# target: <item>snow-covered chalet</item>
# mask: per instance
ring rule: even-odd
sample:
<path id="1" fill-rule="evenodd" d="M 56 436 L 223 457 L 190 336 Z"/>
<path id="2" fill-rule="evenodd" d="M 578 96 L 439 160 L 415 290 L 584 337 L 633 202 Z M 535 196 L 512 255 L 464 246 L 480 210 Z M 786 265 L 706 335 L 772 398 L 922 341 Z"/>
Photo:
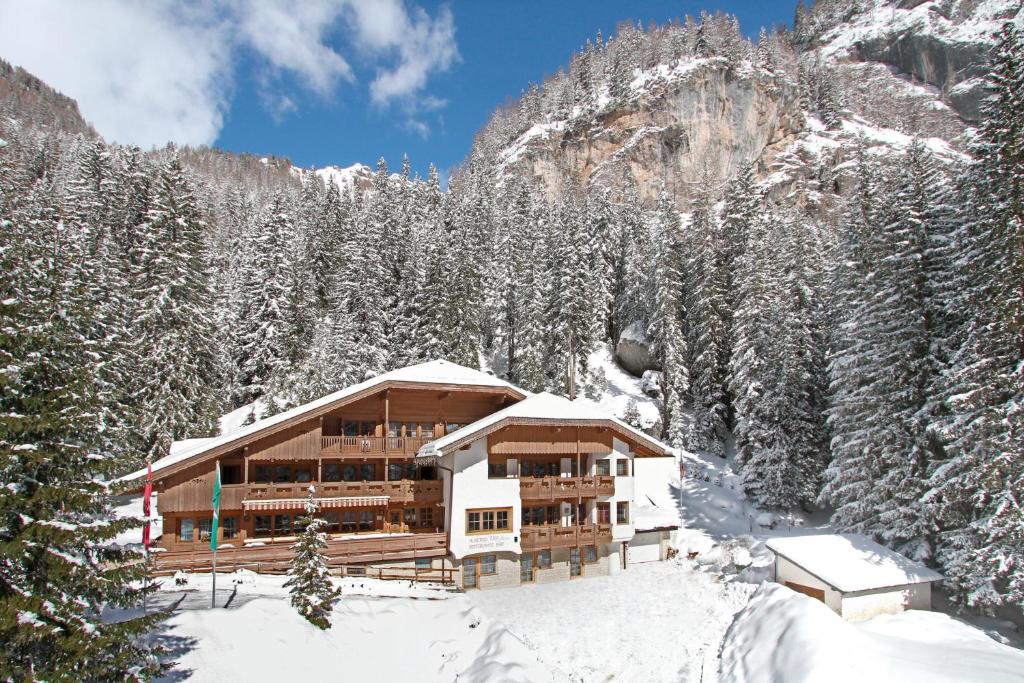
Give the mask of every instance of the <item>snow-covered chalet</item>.
<path id="1" fill-rule="evenodd" d="M 170 455 L 152 464 L 158 514 L 164 519 L 153 566 L 159 572 L 211 570 L 210 536 L 215 465 L 219 461 L 222 485 L 217 560 L 218 570 L 282 571 L 287 567 L 310 488 L 329 529 L 328 563 L 337 574 L 442 580 L 468 588 L 514 585 L 616 573 L 635 561 L 665 558 L 668 529 L 638 534 L 634 519 L 634 460 L 672 455 L 668 446 L 584 401 L 573 401 L 546 393 L 533 394 L 488 374 L 444 361 L 434 361 L 393 371 L 217 437 L 176 443 Z M 142 488 L 145 469 L 123 478 L 134 488 Z M 638 547 L 633 559 L 629 547 L 636 535 Z"/>

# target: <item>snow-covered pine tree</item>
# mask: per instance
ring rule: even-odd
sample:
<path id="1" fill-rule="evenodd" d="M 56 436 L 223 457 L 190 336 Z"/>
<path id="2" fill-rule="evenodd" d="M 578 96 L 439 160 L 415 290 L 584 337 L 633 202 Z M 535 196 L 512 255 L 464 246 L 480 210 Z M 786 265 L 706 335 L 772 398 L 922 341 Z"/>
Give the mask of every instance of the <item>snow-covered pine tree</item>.
<path id="1" fill-rule="evenodd" d="M 291 217 L 284 195 L 278 194 L 260 216 L 252 234 L 251 260 L 245 267 L 242 297 L 242 308 L 238 321 L 235 366 L 237 372 L 235 405 L 241 406 L 259 399 L 265 399 L 268 415 L 277 411 L 272 392 L 287 375 L 286 336 L 290 328 L 287 317 L 290 280 L 286 239 L 294 232 Z"/>
<path id="2" fill-rule="evenodd" d="M 305 508 L 305 515 L 298 520 L 303 529 L 294 546 L 294 553 L 284 587 L 289 589 L 291 603 L 301 616 L 320 629 L 330 629 L 330 617 L 334 601 L 340 594 L 340 590 L 333 585 L 324 551 L 327 547 L 326 521 L 317 515 L 319 508 L 314 499 L 314 490 L 311 485 Z"/>
<path id="3" fill-rule="evenodd" d="M 206 251 L 203 239 L 204 226 L 191 187 L 179 162 L 173 158 L 160 174 L 145 222 L 138 311 L 131 334 L 136 346 L 132 354 L 148 369 L 138 381 L 138 431 L 143 449 L 139 456 L 155 459 L 166 455 L 173 440 L 212 432 L 218 405 L 214 394 L 216 365 L 210 341 L 213 337 L 212 309 Z"/>
<path id="4" fill-rule="evenodd" d="M 723 251 L 721 227 L 713 205 L 713 181 L 709 174 L 705 173 L 697 193 L 688 230 L 688 251 L 685 264 L 688 279 L 684 304 L 687 313 L 690 378 L 691 393 L 695 416 L 693 442 L 687 445 L 692 449 L 722 454 L 729 409 L 725 390 L 727 357 L 725 272 L 721 266 Z"/>
<path id="5" fill-rule="evenodd" d="M 1024 38 L 1016 25 L 1006 24 L 994 52 L 989 83 L 991 94 L 974 151 L 975 161 L 963 181 L 968 201 L 961 207 L 955 240 L 964 255 L 956 270 L 955 286 L 966 294 L 957 301 L 962 343 L 945 374 L 951 414 L 941 429 L 946 440 L 947 458 L 931 475 L 931 501 L 938 509 L 941 526 L 938 556 L 957 601 L 990 611 L 1005 603 L 1024 607 L 1024 564 L 1019 548 L 1024 547 L 1024 438 L 1024 283 L 1024 259 L 1020 258 L 1024 235 Z"/>
<path id="6" fill-rule="evenodd" d="M 0 215 L 0 266 L 5 274 L 0 286 L 0 414 L 0 527 L 0 679 L 70 681 L 86 676 L 94 680 L 147 680 L 161 672 L 160 649 L 146 646 L 144 636 L 162 617 L 162 613 L 110 624 L 101 619 L 104 607 L 135 607 L 143 596 L 133 583 L 141 579 L 141 562 L 111 542 L 115 536 L 137 525 L 132 519 L 112 520 L 109 510 L 109 492 L 102 480 L 104 454 L 96 452 L 97 415 L 92 388 L 94 365 L 83 331 L 91 314 L 81 281 L 53 251 L 55 232 L 61 228 L 56 213 L 32 211 L 15 220 Z"/>
<path id="7" fill-rule="evenodd" d="M 688 353 L 683 328 L 684 311 L 682 305 L 683 281 L 682 231 L 679 214 L 668 195 L 662 191 L 656 215 L 657 226 L 654 232 L 654 241 L 657 246 L 657 255 L 654 274 L 655 290 L 655 317 L 649 329 L 657 344 L 658 359 L 663 373 L 663 390 L 662 423 L 664 435 L 674 447 L 683 447 L 688 437 L 688 422 L 685 418 L 685 399 L 689 393 Z"/>

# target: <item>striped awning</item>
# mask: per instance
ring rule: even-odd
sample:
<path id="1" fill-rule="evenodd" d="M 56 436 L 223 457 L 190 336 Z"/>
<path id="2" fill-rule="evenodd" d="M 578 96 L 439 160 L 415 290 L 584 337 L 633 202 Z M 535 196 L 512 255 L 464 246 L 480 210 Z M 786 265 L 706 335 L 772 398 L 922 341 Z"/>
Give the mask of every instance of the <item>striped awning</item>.
<path id="1" fill-rule="evenodd" d="M 349 497 L 314 498 L 314 502 L 322 509 L 353 507 L 387 506 L 390 496 L 356 496 Z M 308 498 L 292 498 L 288 499 L 248 499 L 243 501 L 243 508 L 247 511 L 257 511 L 287 509 L 303 509 L 307 502 Z"/>

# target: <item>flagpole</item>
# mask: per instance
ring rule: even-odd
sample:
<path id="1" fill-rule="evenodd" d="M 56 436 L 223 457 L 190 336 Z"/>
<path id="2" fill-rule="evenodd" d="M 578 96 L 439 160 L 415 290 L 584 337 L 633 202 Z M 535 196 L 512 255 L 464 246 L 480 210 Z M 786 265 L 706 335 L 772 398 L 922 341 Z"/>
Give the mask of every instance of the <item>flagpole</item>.
<path id="1" fill-rule="evenodd" d="M 148 613 L 148 596 L 149 554 L 151 527 L 151 521 L 152 467 L 151 461 L 147 460 L 147 476 L 144 488 L 143 501 L 144 526 L 143 531 L 144 565 L 143 588 L 143 611 L 144 615 Z"/>
<path id="2" fill-rule="evenodd" d="M 219 513 L 221 486 L 221 474 L 219 461 L 217 459 L 215 469 L 215 479 L 212 497 L 212 502 L 213 514 L 211 526 L 211 535 L 210 542 L 212 553 L 212 579 L 211 608 L 216 608 L 216 574 L 217 539 L 219 523 Z"/>

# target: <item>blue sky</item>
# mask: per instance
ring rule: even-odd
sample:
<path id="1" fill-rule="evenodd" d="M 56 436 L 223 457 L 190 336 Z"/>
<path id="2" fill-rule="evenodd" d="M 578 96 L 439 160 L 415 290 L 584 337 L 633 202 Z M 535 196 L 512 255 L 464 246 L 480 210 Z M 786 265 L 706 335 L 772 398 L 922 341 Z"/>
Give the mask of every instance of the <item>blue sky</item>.
<path id="1" fill-rule="evenodd" d="M 148 147 L 171 141 L 187 144 L 212 144 L 232 151 L 283 156 L 302 166 L 373 164 L 382 155 L 394 169 L 407 152 L 414 170 L 424 174 L 430 161 L 446 171 L 464 159 L 475 133 L 498 104 L 567 63 L 571 53 L 599 30 L 607 37 L 623 19 L 661 22 L 706 10 L 737 14 L 745 34 L 756 36 L 761 27 L 791 21 L 795 3 L 788 0 L 639 0 L 631 2 L 606 0 L 456 0 L 446 3 L 408 0 L 152 0 L 92 0 L 88 4 L 69 0 L 0 0 L 0 57 L 24 67 L 79 101 L 84 116 L 107 138 Z"/>

